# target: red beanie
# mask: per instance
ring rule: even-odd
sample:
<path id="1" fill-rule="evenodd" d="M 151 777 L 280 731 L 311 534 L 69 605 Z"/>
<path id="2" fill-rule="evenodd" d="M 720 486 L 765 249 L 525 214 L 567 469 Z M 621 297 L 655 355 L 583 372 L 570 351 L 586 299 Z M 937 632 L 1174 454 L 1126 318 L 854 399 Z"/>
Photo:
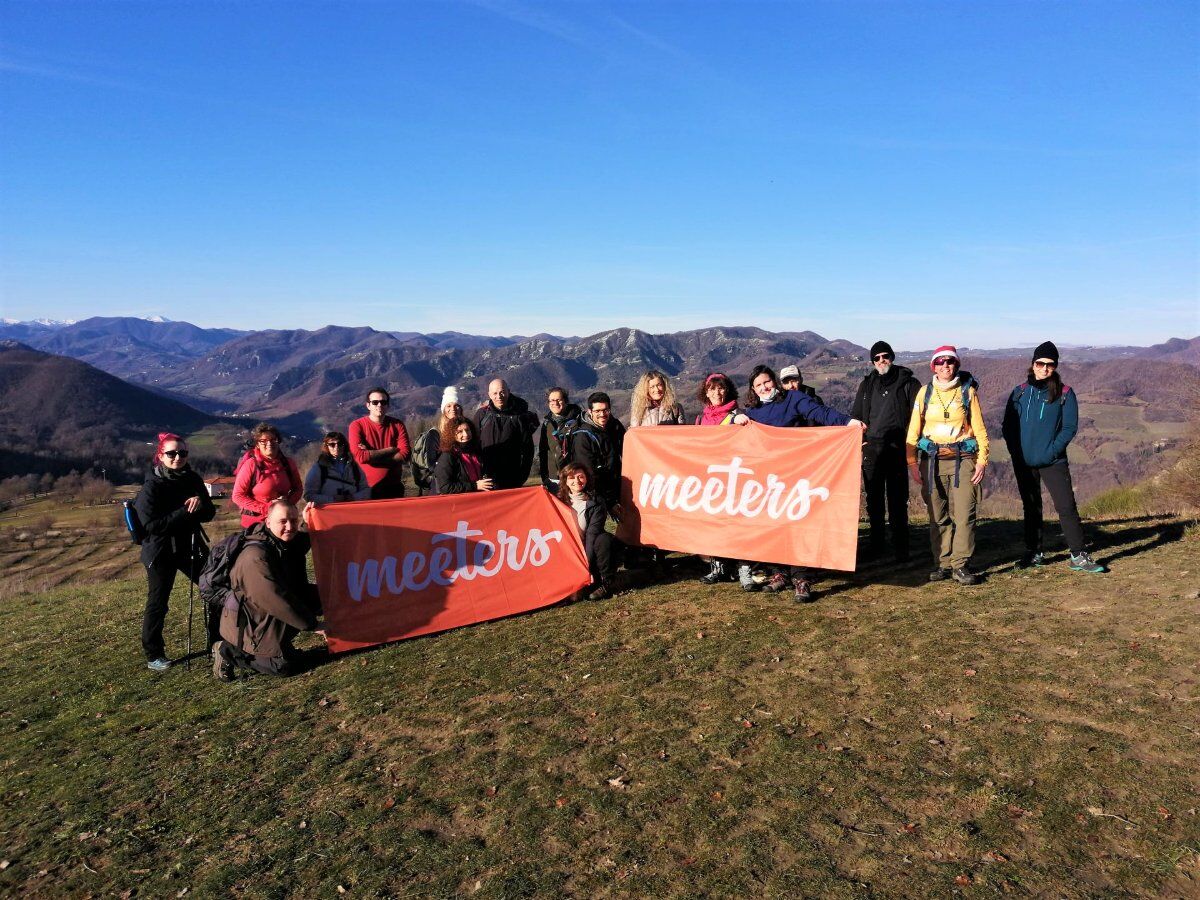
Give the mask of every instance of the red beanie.
<path id="1" fill-rule="evenodd" d="M 931 356 L 930 365 L 931 371 L 934 369 L 933 361 L 940 357 L 953 357 L 956 361 L 960 360 L 956 348 L 951 345 L 943 345 L 935 350 Z"/>

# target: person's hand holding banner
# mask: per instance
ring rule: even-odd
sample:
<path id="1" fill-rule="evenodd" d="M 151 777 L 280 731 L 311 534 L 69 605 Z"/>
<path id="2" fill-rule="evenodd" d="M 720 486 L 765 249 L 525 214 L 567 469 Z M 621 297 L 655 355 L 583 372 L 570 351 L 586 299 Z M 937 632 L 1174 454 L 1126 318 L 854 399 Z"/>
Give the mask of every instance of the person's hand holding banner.
<path id="1" fill-rule="evenodd" d="M 573 512 L 539 487 L 498 492 L 460 494 L 422 498 L 329 504 L 311 508 L 309 518 L 317 580 L 325 615 L 326 638 L 331 651 L 338 652 L 490 620 L 547 606 L 588 585 L 591 579 Z"/>
<path id="2" fill-rule="evenodd" d="M 616 534 L 628 543 L 706 555 L 849 571 L 855 568 L 860 495 L 862 429 L 841 427 L 783 428 L 749 423 L 743 427 L 680 426 L 669 428 L 637 428 L 626 433 L 623 455 L 621 504 L 626 512 Z"/>

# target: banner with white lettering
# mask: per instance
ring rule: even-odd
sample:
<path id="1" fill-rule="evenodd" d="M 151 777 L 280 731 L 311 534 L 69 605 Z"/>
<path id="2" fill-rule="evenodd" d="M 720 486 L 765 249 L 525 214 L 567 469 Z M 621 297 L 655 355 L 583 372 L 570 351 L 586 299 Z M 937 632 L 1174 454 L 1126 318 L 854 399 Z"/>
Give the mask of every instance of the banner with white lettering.
<path id="1" fill-rule="evenodd" d="M 331 651 L 340 652 L 481 622 L 537 609 L 560 601 L 591 582 L 574 512 L 540 487 L 504 491 L 324 505 L 311 511 L 309 521 L 317 581 L 324 609 L 326 638 Z"/>
<path id="2" fill-rule="evenodd" d="M 858 427 L 781 428 L 751 423 L 745 426 L 680 426 L 629 429 L 625 438 L 622 468 L 622 522 L 616 534 L 627 543 L 719 557 L 851 571 L 855 568 L 860 497 L 861 431 Z"/>

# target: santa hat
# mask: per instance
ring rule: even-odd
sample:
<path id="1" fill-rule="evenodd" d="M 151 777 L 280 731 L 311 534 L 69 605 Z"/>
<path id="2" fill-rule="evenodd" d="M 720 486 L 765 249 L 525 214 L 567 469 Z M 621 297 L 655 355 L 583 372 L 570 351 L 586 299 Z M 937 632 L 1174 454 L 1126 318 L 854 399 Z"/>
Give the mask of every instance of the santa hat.
<path id="1" fill-rule="evenodd" d="M 943 357 L 953 357 L 956 361 L 960 361 L 956 348 L 950 345 L 945 345 L 936 349 L 931 356 L 930 365 L 931 371 L 934 367 L 933 364 L 934 360 Z"/>

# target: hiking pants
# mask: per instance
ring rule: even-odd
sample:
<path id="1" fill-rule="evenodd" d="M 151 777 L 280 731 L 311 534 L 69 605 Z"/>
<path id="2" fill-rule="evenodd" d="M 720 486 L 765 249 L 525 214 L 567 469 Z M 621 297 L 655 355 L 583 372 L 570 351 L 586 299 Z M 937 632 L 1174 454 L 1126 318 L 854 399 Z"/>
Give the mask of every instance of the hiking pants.
<path id="1" fill-rule="evenodd" d="M 618 542 L 609 532 L 604 532 L 593 537 L 588 556 L 589 568 L 594 582 L 599 581 L 611 586 L 613 582 L 617 566 Z"/>
<path id="2" fill-rule="evenodd" d="M 181 572 L 194 583 L 198 582 L 199 575 L 205 560 L 198 557 L 190 567 L 185 555 L 182 559 L 166 551 L 159 554 L 152 565 L 147 567 L 148 593 L 143 618 L 141 638 L 144 653 L 148 662 L 166 656 L 163 629 L 171 595 L 177 572 Z M 206 627 L 211 636 L 213 627 L 211 622 L 206 619 Z M 207 647 L 217 638 L 211 638 Z"/>
<path id="3" fill-rule="evenodd" d="M 908 529 L 909 478 L 904 448 L 883 448 L 879 453 L 869 474 L 864 470 L 864 478 L 867 512 L 870 525 L 870 546 L 877 551 L 885 547 L 885 500 L 887 517 L 891 527 L 892 547 L 896 554 L 902 556 L 907 555 L 909 542 Z"/>
<path id="4" fill-rule="evenodd" d="M 922 465 L 925 482 L 922 488 L 922 495 L 928 508 L 931 547 L 933 558 L 938 568 L 960 568 L 968 565 L 975 549 L 975 529 L 978 507 L 982 492 L 981 487 L 970 483 L 975 471 L 975 459 L 962 459 L 959 474 L 959 484 L 955 488 L 955 460 L 938 460 L 937 474 L 930 485 L 927 462 Z"/>
<path id="5" fill-rule="evenodd" d="M 1026 551 L 1039 552 L 1042 546 L 1043 506 L 1041 487 L 1044 483 L 1052 499 L 1066 541 L 1072 555 L 1078 555 L 1085 550 L 1085 542 L 1082 527 L 1075 500 L 1069 465 L 1066 461 L 1045 467 L 1030 467 L 1014 462 L 1013 468 L 1023 505 L 1024 517 L 1024 536 Z"/>

